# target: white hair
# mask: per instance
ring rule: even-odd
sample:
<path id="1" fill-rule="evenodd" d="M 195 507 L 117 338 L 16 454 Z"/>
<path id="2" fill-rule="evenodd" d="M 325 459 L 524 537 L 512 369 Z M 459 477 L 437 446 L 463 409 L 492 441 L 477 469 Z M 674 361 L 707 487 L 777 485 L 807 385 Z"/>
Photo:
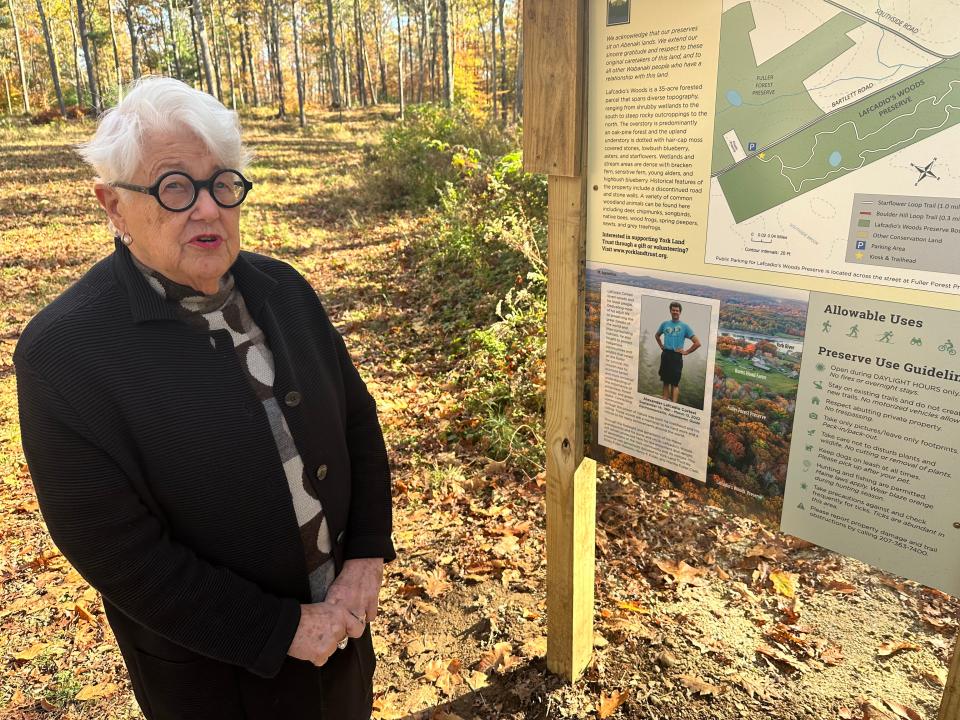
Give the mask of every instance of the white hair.
<path id="1" fill-rule="evenodd" d="M 109 182 L 131 182 L 141 161 L 143 136 L 151 132 L 190 132 L 197 136 L 222 165 L 243 171 L 253 156 L 242 143 L 237 113 L 229 110 L 214 97 L 173 78 L 155 76 L 140 78 L 130 86 L 129 91 L 117 105 L 101 114 L 94 137 L 77 147 L 79 154 L 92 167 L 101 180 Z"/>

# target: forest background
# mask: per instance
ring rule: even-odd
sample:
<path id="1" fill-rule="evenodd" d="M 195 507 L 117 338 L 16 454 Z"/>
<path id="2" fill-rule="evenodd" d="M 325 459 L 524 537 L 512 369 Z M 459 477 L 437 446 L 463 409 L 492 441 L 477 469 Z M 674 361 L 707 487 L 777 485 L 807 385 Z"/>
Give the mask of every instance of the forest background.
<path id="1" fill-rule="evenodd" d="M 116 102 L 128 82 L 151 73 L 178 77 L 236 109 L 256 159 L 249 172 L 257 187 L 243 211 L 244 245 L 294 264 L 320 292 L 379 404 L 394 471 L 395 535 L 400 558 L 388 566 L 376 629 L 375 718 L 770 718 L 934 718 L 958 624 L 955 599 L 779 533 L 678 489 L 655 466 L 621 463 L 599 470 L 595 657 L 580 682 L 568 686 L 546 672 L 543 432 L 547 197 L 545 177 L 523 173 L 519 150 L 523 105 L 522 3 L 518 0 L 164 0 L 0 0 L 0 288 L 0 713 L 3 717 L 140 718 L 97 594 L 69 565 L 46 534 L 19 441 L 12 351 L 26 322 L 108 250 L 111 243 L 89 189 L 90 175 L 72 148 L 93 133 L 95 115 Z M 741 461 L 736 444 L 724 439 L 732 463 Z"/>

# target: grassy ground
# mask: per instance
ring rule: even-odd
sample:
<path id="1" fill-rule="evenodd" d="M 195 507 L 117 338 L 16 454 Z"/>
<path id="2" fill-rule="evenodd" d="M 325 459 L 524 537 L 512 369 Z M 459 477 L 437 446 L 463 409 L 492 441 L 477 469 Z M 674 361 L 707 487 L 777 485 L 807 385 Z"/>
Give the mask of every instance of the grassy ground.
<path id="1" fill-rule="evenodd" d="M 956 628 L 957 604 L 953 599 L 710 508 L 690 506 L 678 493 L 641 488 L 628 479 L 602 470 L 598 490 L 596 655 L 582 680 L 569 687 L 546 673 L 544 482 L 534 463 L 492 460 L 468 432 L 482 422 L 464 410 L 461 394 L 464 374 L 471 371 L 451 330 L 494 319 L 495 294 L 463 296 L 464 277 L 437 277 L 421 260 L 434 232 L 426 214 L 387 212 L 365 189 L 362 144 L 375 142 L 386 119 L 378 112 L 315 117 L 306 132 L 259 116 L 245 119 L 246 134 L 259 156 L 251 175 L 257 187 L 242 215 L 245 246 L 292 262 L 318 289 L 379 404 L 394 470 L 397 559 L 388 568 L 375 640 L 380 661 L 375 681 L 377 718 L 557 718 L 561 717 L 678 718 L 897 718 L 901 705 L 922 717 L 934 717 Z M 92 131 L 89 125 L 0 129 L 0 609 L 1 715 L 12 718 L 140 718 L 98 597 L 56 552 L 43 526 L 19 444 L 11 353 L 25 321 L 113 246 L 90 191 L 88 174 L 70 148 Z M 542 436 L 541 419 L 531 418 L 530 432 Z"/>

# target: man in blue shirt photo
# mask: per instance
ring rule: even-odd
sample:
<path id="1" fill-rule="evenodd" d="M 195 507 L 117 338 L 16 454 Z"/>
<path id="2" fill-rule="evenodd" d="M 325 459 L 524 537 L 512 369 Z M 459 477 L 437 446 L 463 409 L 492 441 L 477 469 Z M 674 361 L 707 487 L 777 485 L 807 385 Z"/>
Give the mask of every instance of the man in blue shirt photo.
<path id="1" fill-rule="evenodd" d="M 680 320 L 682 305 L 676 301 L 672 301 L 669 306 L 671 320 L 662 322 L 655 335 L 656 341 L 662 351 L 659 373 L 660 378 L 663 384 L 663 399 L 674 403 L 678 402 L 680 390 L 679 386 L 683 367 L 683 356 L 691 354 L 701 347 L 701 343 L 690 326 Z M 684 349 L 687 339 L 692 340 L 690 348 Z"/>

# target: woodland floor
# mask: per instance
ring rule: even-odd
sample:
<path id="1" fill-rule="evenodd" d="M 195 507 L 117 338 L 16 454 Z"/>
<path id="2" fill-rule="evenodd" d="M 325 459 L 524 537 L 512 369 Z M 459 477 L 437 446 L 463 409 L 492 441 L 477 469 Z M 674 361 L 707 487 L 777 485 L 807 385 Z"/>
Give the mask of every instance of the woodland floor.
<path id="1" fill-rule="evenodd" d="M 319 291 L 378 402 L 393 462 L 397 561 L 388 565 L 374 637 L 379 659 L 374 718 L 645 718 L 657 719 L 935 718 L 957 627 L 958 603 L 947 596 L 719 511 L 689 504 L 678 493 L 648 490 L 601 468 L 598 489 L 595 656 L 582 678 L 570 687 L 546 672 L 544 483 L 460 445 L 447 445 L 445 428 L 464 419 L 442 334 L 430 314 L 458 298 L 438 296 L 412 261 L 411 246 L 430 229 L 427 216 L 372 212 L 356 183 L 362 167 L 362 144 L 375 142 L 383 115 L 315 116 L 307 131 L 261 117 L 244 123 L 258 157 L 251 174 L 257 186 L 243 214 L 244 246 L 294 263 Z M 141 718 L 97 595 L 57 553 L 42 522 L 19 443 L 12 350 L 27 319 L 113 247 L 90 189 L 89 174 L 70 148 L 91 133 L 92 125 L 0 128 L 0 601 L 0 715 L 9 718 Z"/>

